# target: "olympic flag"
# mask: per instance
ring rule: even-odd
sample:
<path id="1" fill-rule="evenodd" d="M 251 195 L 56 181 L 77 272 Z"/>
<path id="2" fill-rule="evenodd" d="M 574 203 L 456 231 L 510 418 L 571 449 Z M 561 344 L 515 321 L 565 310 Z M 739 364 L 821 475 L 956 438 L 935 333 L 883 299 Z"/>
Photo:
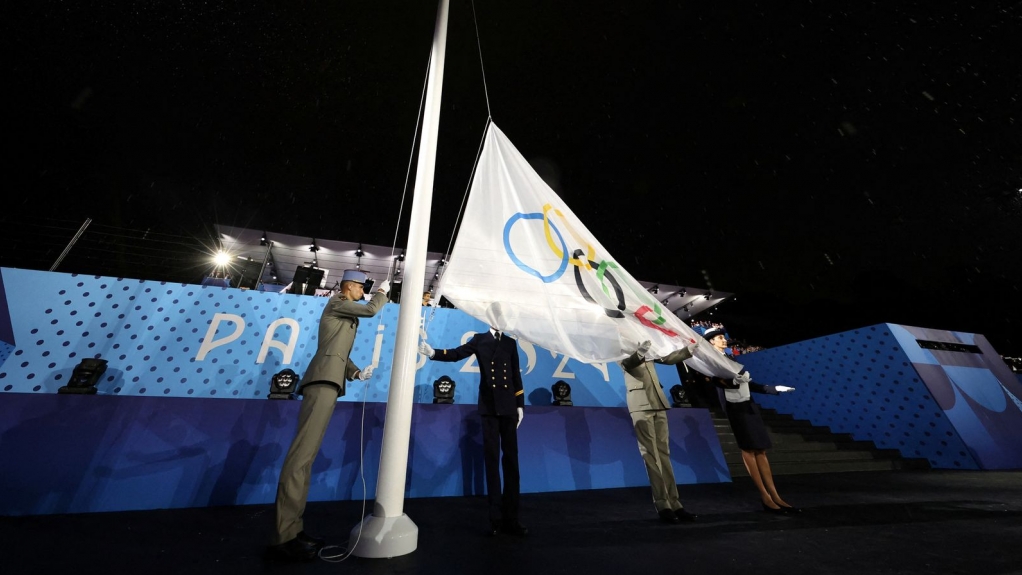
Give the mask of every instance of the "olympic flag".
<path id="1" fill-rule="evenodd" d="M 628 356 L 645 340 L 651 341 L 651 359 L 698 342 L 694 357 L 685 363 L 706 375 L 733 378 L 743 367 L 716 351 L 682 320 L 669 311 L 618 263 L 547 184 L 541 179 L 502 132 L 491 121 L 464 212 L 461 227 L 437 291 L 473 317 L 537 345 L 587 363 L 615 362 Z"/>

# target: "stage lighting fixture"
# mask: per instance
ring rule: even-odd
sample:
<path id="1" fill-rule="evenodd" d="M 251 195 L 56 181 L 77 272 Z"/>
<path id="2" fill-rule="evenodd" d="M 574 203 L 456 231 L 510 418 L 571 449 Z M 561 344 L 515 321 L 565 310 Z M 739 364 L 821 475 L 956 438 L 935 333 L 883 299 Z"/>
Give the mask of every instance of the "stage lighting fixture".
<path id="1" fill-rule="evenodd" d="M 571 386 L 562 380 L 558 380 L 551 388 L 553 397 L 552 405 L 563 406 L 573 406 L 573 402 L 571 398 Z"/>
<path id="2" fill-rule="evenodd" d="M 405 252 L 403 251 L 398 257 L 398 261 L 404 261 L 405 257 Z"/>
<path id="3" fill-rule="evenodd" d="M 297 396 L 295 392 L 300 379 L 296 373 L 290 369 L 284 369 L 273 376 L 270 385 L 269 399 L 296 400 Z"/>
<path id="4" fill-rule="evenodd" d="M 319 248 L 316 242 L 315 238 L 313 238 L 309 250 L 313 252 L 318 252 Z"/>
<path id="5" fill-rule="evenodd" d="M 58 389 L 58 394 L 93 394 L 97 393 L 96 385 L 98 381 L 107 368 L 107 360 L 95 358 L 85 358 L 74 368 L 67 385 L 63 386 Z"/>
<path id="6" fill-rule="evenodd" d="M 433 382 L 433 391 L 434 395 L 433 404 L 453 404 L 456 384 L 448 375 L 443 375 Z"/>
<path id="7" fill-rule="evenodd" d="M 364 256 L 364 252 L 362 248 L 362 244 L 359 244 L 359 246 L 354 255 L 358 258 L 360 258 Z"/>
<path id="8" fill-rule="evenodd" d="M 320 287 L 326 270 L 316 267 L 298 266 L 293 277 L 292 284 L 289 293 L 295 294 L 316 295 L 316 289 Z"/>
<path id="9" fill-rule="evenodd" d="M 670 395 L 672 399 L 672 407 L 676 407 L 692 406 L 682 385 L 676 384 L 670 388 Z"/>
<path id="10" fill-rule="evenodd" d="M 653 286 L 648 290 L 653 294 L 659 294 L 660 289 L 658 284 Z"/>
<path id="11" fill-rule="evenodd" d="M 261 246 L 265 246 L 267 245 L 267 241 L 266 234 L 264 231 L 260 239 L 260 244 Z"/>

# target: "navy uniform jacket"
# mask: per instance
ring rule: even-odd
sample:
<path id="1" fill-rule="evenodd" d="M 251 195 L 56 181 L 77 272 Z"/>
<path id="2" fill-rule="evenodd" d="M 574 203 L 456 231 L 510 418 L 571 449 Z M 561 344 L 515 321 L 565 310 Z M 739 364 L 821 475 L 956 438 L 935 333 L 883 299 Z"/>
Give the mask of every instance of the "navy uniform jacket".
<path id="1" fill-rule="evenodd" d="M 436 349 L 432 359 L 436 361 L 456 362 L 475 355 L 480 368 L 479 413 L 483 415 L 517 416 L 517 408 L 524 407 L 524 393 L 519 362 L 518 348 L 516 340 L 504 333 L 499 341 L 488 331 L 474 335 L 466 344 L 452 349 Z"/>

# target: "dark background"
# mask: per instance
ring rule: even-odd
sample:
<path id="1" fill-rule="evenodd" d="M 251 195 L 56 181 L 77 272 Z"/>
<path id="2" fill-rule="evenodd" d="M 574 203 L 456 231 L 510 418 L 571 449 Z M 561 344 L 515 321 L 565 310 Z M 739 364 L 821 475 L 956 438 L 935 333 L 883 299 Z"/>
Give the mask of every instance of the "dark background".
<path id="1" fill-rule="evenodd" d="M 429 250 L 447 251 L 488 114 L 621 264 L 638 279 L 737 293 L 713 313 L 736 339 L 768 347 L 884 322 L 986 334 L 1003 355 L 1022 355 L 1018 333 L 1022 204 L 1022 27 L 1022 6 L 1017 2 L 750 2 L 654 3 L 515 1 L 452 0 Z M 4 10 L 7 170 L 14 176 L 2 217 L 2 266 L 49 270 L 86 217 L 102 251 L 70 254 L 57 271 L 190 282 L 201 279 L 203 247 L 214 243 L 211 225 L 218 223 L 344 241 L 405 246 L 414 173 L 413 142 L 436 13 L 433 2 L 208 1 L 204 2 L 22 1 Z"/>

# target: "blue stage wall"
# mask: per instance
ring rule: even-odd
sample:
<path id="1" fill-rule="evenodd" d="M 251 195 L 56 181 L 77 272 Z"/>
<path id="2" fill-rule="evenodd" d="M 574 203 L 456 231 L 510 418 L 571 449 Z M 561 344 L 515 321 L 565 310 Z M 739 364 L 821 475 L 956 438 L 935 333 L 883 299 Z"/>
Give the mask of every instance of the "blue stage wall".
<path id="1" fill-rule="evenodd" d="M 0 268 L 0 470 L 0 514 L 34 514 L 273 502 L 278 470 L 292 434 L 299 401 L 267 401 L 270 378 L 285 367 L 302 374 L 316 347 L 318 321 L 327 298 L 203 286 Z M 616 365 L 588 365 L 519 341 L 528 409 L 520 433 L 524 492 L 636 486 L 648 483 L 624 404 L 623 374 Z M 431 362 L 420 356 L 416 372 L 407 497 L 481 494 L 481 435 L 477 424 L 478 369 L 473 358 L 455 364 Z M 374 498 L 382 427 L 389 390 L 398 305 L 389 303 L 378 317 L 363 320 L 352 354 L 358 365 L 377 364 L 376 375 L 369 382 L 350 382 L 327 435 L 329 439 L 316 461 L 310 500 L 361 499 L 363 473 L 367 498 Z M 731 481 L 715 432 L 705 410 L 671 410 L 673 456 L 679 483 Z M 454 309 L 422 308 L 422 327 L 435 347 L 455 347 L 487 326 Z M 108 359 L 108 368 L 91 396 L 57 395 L 83 357 Z M 457 381 L 455 405 L 432 405 L 432 382 L 445 373 Z M 551 407 L 550 386 L 560 379 L 572 385 L 575 407 Z M 674 366 L 657 366 L 666 386 L 679 382 Z"/>
<path id="2" fill-rule="evenodd" d="M 301 374 L 316 346 L 316 326 L 326 298 L 0 268 L 0 511 L 5 515 L 270 503 L 299 402 L 265 400 L 271 376 L 287 366 Z M 989 469 L 1022 468 L 1022 388 L 983 336 L 883 324 L 741 356 L 758 382 L 797 386 L 796 393 L 756 397 L 762 404 L 913 457 L 925 457 L 938 468 Z M 623 376 L 617 365 L 588 365 L 520 341 L 527 408 L 521 432 L 524 492 L 643 486 L 647 482 L 624 405 Z M 475 410 L 478 377 L 473 358 L 453 365 L 420 359 L 416 372 L 407 497 L 481 494 L 480 440 Z M 352 382 L 342 399 L 316 466 L 311 500 L 361 499 L 363 471 L 368 498 L 373 498 L 399 306 L 390 303 L 378 317 L 364 321 L 352 355 L 360 365 L 378 364 L 377 374 L 368 382 Z M 671 409 L 672 454 L 680 484 L 731 480 L 707 411 L 696 409 Z M 487 326 L 456 310 L 423 308 L 422 325 L 434 347 L 453 347 Z M 110 364 L 93 397 L 56 394 L 82 358 L 106 358 Z M 444 373 L 456 380 L 456 405 L 431 405 L 432 382 Z M 570 383 L 576 407 L 550 407 L 550 386 L 559 379 Z M 972 345 L 970 352 L 922 349 L 918 339 Z M 677 370 L 670 366 L 657 366 L 666 388 L 678 382 Z"/>
<path id="3" fill-rule="evenodd" d="M 7 393 L 0 405 L 0 515 L 50 514 L 273 503 L 279 470 L 293 434 L 300 401 L 247 399 L 233 401 L 193 398 Z M 649 484 L 625 408 L 545 407 L 529 408 L 519 430 L 523 493 L 644 486 Z M 406 498 L 484 494 L 480 424 L 474 406 L 415 404 L 412 414 Z M 375 498 L 386 403 L 338 402 L 324 444 L 313 466 L 310 501 Z M 669 410 L 672 460 L 680 484 L 727 482 L 731 480 L 708 411 L 700 409 Z"/>
<path id="4" fill-rule="evenodd" d="M 1022 469 L 1022 386 L 983 335 L 890 324 L 880 324 L 740 356 L 741 360 L 757 382 L 793 386 L 797 391 L 777 396 L 756 395 L 758 403 L 866 441 L 873 441 L 879 447 L 899 450 L 903 456 L 926 458 L 934 468 L 961 469 Z M 946 349 L 926 349 L 919 342 L 936 342 Z"/>
<path id="5" fill-rule="evenodd" d="M 0 268 L 0 306 L 0 392 L 52 394 L 64 385 L 82 358 L 106 358 L 109 367 L 97 387 L 101 393 L 124 396 L 265 399 L 272 375 L 287 367 L 301 374 L 316 350 L 318 321 L 328 298 L 216 287 Z M 560 379 L 570 383 L 575 406 L 624 407 L 623 373 L 616 364 L 585 364 L 522 341 L 520 346 L 527 405 L 550 405 L 550 386 Z M 396 332 L 398 305 L 391 302 L 376 317 L 363 320 L 351 355 L 359 366 L 378 365 L 365 393 L 347 394 L 341 401 L 387 402 Z M 473 357 L 455 364 L 429 361 L 418 355 L 414 401 L 431 403 L 433 382 L 446 373 L 456 382 L 455 403 L 475 405 L 478 395 L 478 368 Z M 456 309 L 423 307 L 422 326 L 434 348 L 455 347 L 488 326 Z M 672 366 L 657 366 L 665 389 L 679 382 L 678 371 Z"/>

